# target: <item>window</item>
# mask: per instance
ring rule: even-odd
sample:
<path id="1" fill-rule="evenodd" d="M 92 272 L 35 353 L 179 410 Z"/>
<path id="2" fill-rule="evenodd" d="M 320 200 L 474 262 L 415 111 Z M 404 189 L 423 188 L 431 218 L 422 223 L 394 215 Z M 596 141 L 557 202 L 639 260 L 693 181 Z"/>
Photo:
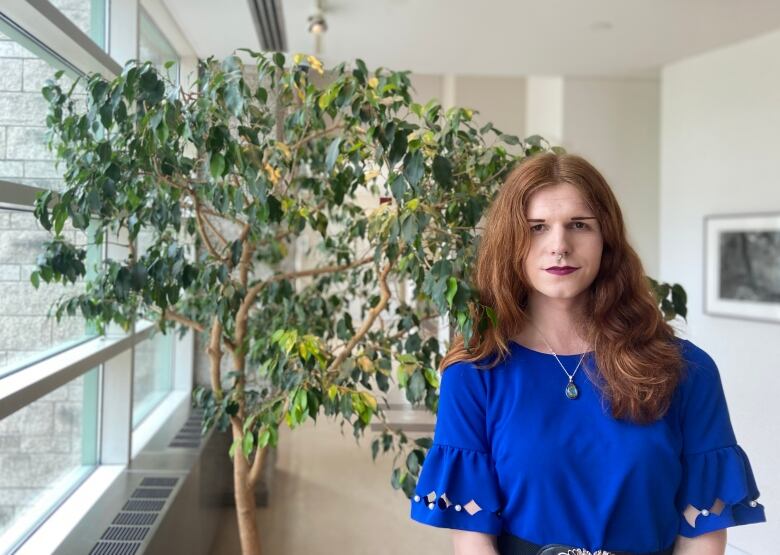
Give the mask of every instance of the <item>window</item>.
<path id="1" fill-rule="evenodd" d="M 172 389 L 173 361 L 174 342 L 175 336 L 171 329 L 165 335 L 158 331 L 150 338 L 135 345 L 134 361 L 132 425 L 134 429 Z"/>
<path id="2" fill-rule="evenodd" d="M 49 0 L 51 4 L 70 20 L 82 31 L 87 35 L 99 46 L 105 49 L 106 43 L 106 0 Z"/>
<path id="3" fill-rule="evenodd" d="M 0 22 L 0 179 L 22 183 L 34 184 L 47 188 L 57 187 L 61 174 L 55 168 L 52 154 L 46 149 L 44 136 L 47 105 L 41 93 L 42 84 L 55 73 L 55 69 L 46 61 L 41 59 L 18 43 L 2 33 L 3 27 Z"/>
<path id="4" fill-rule="evenodd" d="M 179 85 L 179 70 L 180 62 L 179 57 L 173 47 L 144 9 L 140 9 L 139 36 L 139 59 L 142 61 L 152 61 L 160 72 L 168 77 L 175 85 Z M 176 62 L 169 68 L 165 68 L 166 62 Z"/>
<path id="5" fill-rule="evenodd" d="M 76 78 L 80 70 L 101 72 L 108 77 L 119 73 L 122 67 L 105 52 L 110 15 L 113 27 L 112 56 L 151 58 L 162 71 L 167 60 L 175 62 L 166 72 L 178 84 L 179 58 L 169 42 L 135 0 L 113 3 L 116 9 L 108 13 L 107 0 L 50 0 L 43 2 L 5 2 L 0 13 L 0 509 L 0 554 L 13 551 L 31 537 L 31 545 L 48 541 L 52 534 L 66 534 L 79 517 L 57 510 L 74 491 L 99 495 L 106 484 L 92 482 L 102 474 L 101 463 L 123 464 L 132 458 L 131 443 L 156 433 L 169 413 L 188 401 L 192 370 L 173 365 L 178 351 L 189 361 L 193 334 L 154 333 L 142 318 L 128 334 L 112 323 L 103 338 L 77 313 L 55 320 L 56 303 L 87 291 L 84 278 L 69 286 L 42 281 L 37 290 L 29 280 L 44 243 L 54 236 L 41 227 L 31 210 L 36 192 L 61 189 L 64 167 L 58 168 L 46 145 L 45 119 L 49 108 L 40 90 L 56 70 L 66 69 L 64 80 Z M 62 233 L 72 245 L 87 247 L 87 280 L 106 256 L 124 260 L 129 251 L 120 238 L 96 246 L 92 229 L 76 230 L 68 220 Z M 125 17 L 140 17 L 138 32 L 126 32 Z M 153 236 L 144 231 L 137 245 L 141 253 Z M 111 400 L 106 407 L 98 400 L 99 394 Z"/>
<path id="6" fill-rule="evenodd" d="M 93 369 L 56 389 L 0 421 L 0 528 L 0 552 L 8 552 L 79 484 L 96 467 L 97 455 L 98 368 Z"/>
<path id="7" fill-rule="evenodd" d="M 85 283 L 83 278 L 72 285 L 66 285 L 42 282 L 37 290 L 30 281 L 30 274 L 36 267 L 36 260 L 43 242 L 51 237 L 51 233 L 43 229 L 31 211 L 15 210 L 0 208 L 0 286 L 4 292 L 0 296 L 0 376 L 20 369 L 29 364 L 95 336 L 97 331 L 87 326 L 84 317 L 64 315 L 58 324 L 52 311 L 51 317 L 47 317 L 50 307 L 61 296 L 69 297 L 85 292 Z M 72 244 L 84 246 L 87 240 L 86 234 L 66 223 L 63 234 Z M 100 248 L 94 245 L 88 248 L 87 266 L 89 273 L 93 272 L 93 266 L 100 256 Z"/>

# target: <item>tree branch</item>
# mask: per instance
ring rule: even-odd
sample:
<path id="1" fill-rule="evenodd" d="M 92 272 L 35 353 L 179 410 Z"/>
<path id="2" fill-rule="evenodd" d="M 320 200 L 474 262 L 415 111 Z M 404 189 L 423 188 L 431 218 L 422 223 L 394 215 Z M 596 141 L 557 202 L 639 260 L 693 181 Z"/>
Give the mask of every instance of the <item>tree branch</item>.
<path id="1" fill-rule="evenodd" d="M 324 136 L 334 131 L 345 128 L 344 124 L 340 124 L 313 133 L 308 136 L 304 137 L 292 145 L 291 148 L 294 152 L 296 150 L 306 143 L 317 138 Z"/>
<path id="2" fill-rule="evenodd" d="M 211 209 L 206 207 L 201 204 L 201 213 L 214 216 L 226 220 L 231 221 L 240 225 L 249 225 L 247 221 L 217 212 Z"/>
<path id="3" fill-rule="evenodd" d="M 250 226 L 248 224 L 242 231 L 239 239 L 243 244 L 241 257 L 239 263 L 239 280 L 243 287 L 247 287 L 249 269 L 254 248 L 246 239 L 250 230 Z"/>
<path id="4" fill-rule="evenodd" d="M 242 314 L 246 315 L 257 296 L 265 287 L 271 283 L 286 280 L 294 279 L 302 277 L 307 277 L 346 270 L 366 264 L 373 260 L 373 256 L 368 256 L 348 264 L 336 266 L 329 266 L 281 274 L 276 274 L 261 282 L 255 284 L 248 290 L 236 317 L 237 321 Z"/>
<path id="5" fill-rule="evenodd" d="M 267 449 L 266 447 L 256 449 L 256 453 L 249 472 L 248 480 L 250 489 L 254 489 L 260 476 Z"/>
<path id="6" fill-rule="evenodd" d="M 205 331 L 205 327 L 199 323 L 184 316 L 170 309 L 166 309 L 161 313 L 165 319 L 178 322 L 192 329 L 201 333 Z"/>
<path id="7" fill-rule="evenodd" d="M 326 374 L 339 373 L 338 369 L 357 344 L 367 333 L 380 313 L 385 309 L 389 301 L 391 295 L 387 282 L 387 278 L 393 265 L 391 260 L 382 271 L 379 277 L 380 295 L 380 299 L 376 306 L 371 309 L 368 316 L 354 336 L 349 341 L 345 347 L 332 362 L 327 369 Z"/>
<path id="8" fill-rule="evenodd" d="M 218 238 L 222 241 L 223 247 L 227 245 L 229 243 L 228 242 L 225 238 L 217 229 L 214 225 L 207 217 L 203 216 L 202 217 L 203 221 L 207 224 Z"/>
<path id="9" fill-rule="evenodd" d="M 203 222 L 204 218 L 201 212 L 201 203 L 196 194 L 190 193 L 195 205 L 196 219 L 199 232 L 209 253 L 216 259 L 225 262 L 224 258 L 217 253 L 204 228 Z"/>
<path id="10" fill-rule="evenodd" d="M 210 375 L 212 388 L 217 402 L 221 402 L 223 394 L 221 383 L 221 362 L 222 354 L 220 341 L 222 334 L 222 325 L 217 315 L 214 315 L 210 337 L 210 342 L 207 349 L 211 364 L 210 369 Z"/>

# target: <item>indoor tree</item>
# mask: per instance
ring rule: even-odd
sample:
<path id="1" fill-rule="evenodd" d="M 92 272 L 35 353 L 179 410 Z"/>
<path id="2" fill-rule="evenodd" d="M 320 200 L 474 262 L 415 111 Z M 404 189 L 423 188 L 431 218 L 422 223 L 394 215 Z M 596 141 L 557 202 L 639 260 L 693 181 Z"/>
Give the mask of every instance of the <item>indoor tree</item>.
<path id="1" fill-rule="evenodd" d="M 373 420 L 385 421 L 380 397 L 396 379 L 410 401 L 435 412 L 442 346 L 424 324 L 443 316 L 469 341 L 475 324 L 490 325 L 493 310 L 480 304 L 469 280 L 475 257 L 480 219 L 508 170 L 523 157 L 547 150 L 563 151 L 536 135 L 523 139 L 475 123 L 469 108 L 443 108 L 435 99 L 423 105 L 412 100 L 409 72 L 369 70 L 361 60 L 325 71 L 316 57 L 245 51 L 226 60 L 203 60 L 192 92 L 174 86 L 149 63 L 129 62 L 114 80 L 91 74 L 65 88 L 58 76 L 42 88 L 49 105 L 47 121 L 50 145 L 65 169 L 63 189 L 40 193 L 34 213 L 45 228 L 53 231 L 31 280 L 70 283 L 86 275 L 85 249 L 68 243 L 61 234 L 66 219 L 79 230 L 91 226 L 96 244 L 124 231 L 128 238 L 128 258 L 103 260 L 86 284 L 85 292 L 56 302 L 56 317 L 79 312 L 103 333 L 112 320 L 127 330 L 138 316 L 154 320 L 160 331 L 192 329 L 207 335 L 211 384 L 193 390 L 193 401 L 204 410 L 203 431 L 215 426 L 231 432 L 236 506 L 243 554 L 260 553 L 260 537 L 256 526 L 254 490 L 267 448 L 276 448 L 281 424 L 293 428 L 322 412 L 350 425 L 357 440 Z M 380 451 L 396 453 L 391 483 L 411 496 L 431 438 L 413 440 L 387 426 L 371 443 L 373 458 Z M 683 289 L 649 280 L 668 319 L 685 312 Z M 135 241 L 142 229 L 152 233 L 151 245 L 140 254 Z M 195 242 L 197 257 L 186 257 L 184 240 Z M 223 375 L 220 362 L 227 353 L 231 369 Z M 305 267 L 290 263 L 297 251 Z"/>

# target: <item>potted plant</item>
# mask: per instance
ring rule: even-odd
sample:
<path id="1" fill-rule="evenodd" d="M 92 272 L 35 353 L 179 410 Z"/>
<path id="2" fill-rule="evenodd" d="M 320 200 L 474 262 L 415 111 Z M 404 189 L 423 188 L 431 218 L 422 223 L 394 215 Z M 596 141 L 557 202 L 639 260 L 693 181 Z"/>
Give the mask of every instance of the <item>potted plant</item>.
<path id="1" fill-rule="evenodd" d="M 537 135 L 522 140 L 488 125 L 476 127 L 470 109 L 413 102 L 408 71 L 368 70 L 363 61 L 335 66 L 327 75 L 316 57 L 243 51 L 244 59 L 203 60 L 193 93 L 174 88 L 150 63 L 129 62 L 113 81 L 94 74 L 82 79 L 86 102 L 54 80 L 44 86 L 51 146 L 64 164 L 64 189 L 39 194 L 34 214 L 53 234 L 31 280 L 72 282 L 85 275 L 84 250 L 69 244 L 59 233 L 68 218 L 78 230 L 93 224 L 97 243 L 124 229 L 131 244 L 127 260 L 106 260 L 88 283 L 86 292 L 58 302 L 56 315 L 81 313 L 102 332 L 111 320 L 127 329 L 137 315 L 155 320 L 161 331 L 190 328 L 208 334 L 211 385 L 193 391 L 194 403 L 204 408 L 204 431 L 214 425 L 231 430 L 235 496 L 243 554 L 260 553 L 260 534 L 256 527 L 254 491 L 267 449 L 277 447 L 279 425 L 294 427 L 322 412 L 350 424 L 357 439 L 375 419 L 385 420 L 380 398 L 395 377 L 409 400 L 436 412 L 440 346 L 435 334 L 425 333 L 423 322 L 444 316 L 469 341 L 475 320 L 486 326 L 491 309 L 480 305 L 468 279 L 475 255 L 478 222 L 507 171 L 521 158 L 553 147 Z M 431 438 L 410 439 L 387 426 L 371 443 L 373 458 L 381 451 L 397 453 L 391 483 L 411 496 Z M 684 314 L 684 293 L 680 287 L 652 282 L 667 315 Z M 200 251 L 195 260 L 185 258 L 181 238 L 191 238 Z M 151 246 L 141 254 L 134 241 L 143 229 L 152 233 Z M 219 364 L 227 352 L 231 369 L 223 374 Z M 411 297 L 398 293 L 407 282 L 415 287 Z M 290 264 L 295 250 L 304 264 Z"/>

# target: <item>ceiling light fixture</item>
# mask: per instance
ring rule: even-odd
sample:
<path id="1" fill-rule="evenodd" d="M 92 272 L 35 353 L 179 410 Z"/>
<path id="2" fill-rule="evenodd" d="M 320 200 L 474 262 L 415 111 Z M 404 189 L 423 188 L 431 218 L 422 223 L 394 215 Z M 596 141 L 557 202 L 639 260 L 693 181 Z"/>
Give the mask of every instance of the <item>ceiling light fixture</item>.
<path id="1" fill-rule="evenodd" d="M 317 35 L 324 34 L 327 30 L 327 24 L 325 19 L 322 13 L 319 13 L 309 16 L 308 21 L 309 22 L 308 29 L 310 33 Z"/>

